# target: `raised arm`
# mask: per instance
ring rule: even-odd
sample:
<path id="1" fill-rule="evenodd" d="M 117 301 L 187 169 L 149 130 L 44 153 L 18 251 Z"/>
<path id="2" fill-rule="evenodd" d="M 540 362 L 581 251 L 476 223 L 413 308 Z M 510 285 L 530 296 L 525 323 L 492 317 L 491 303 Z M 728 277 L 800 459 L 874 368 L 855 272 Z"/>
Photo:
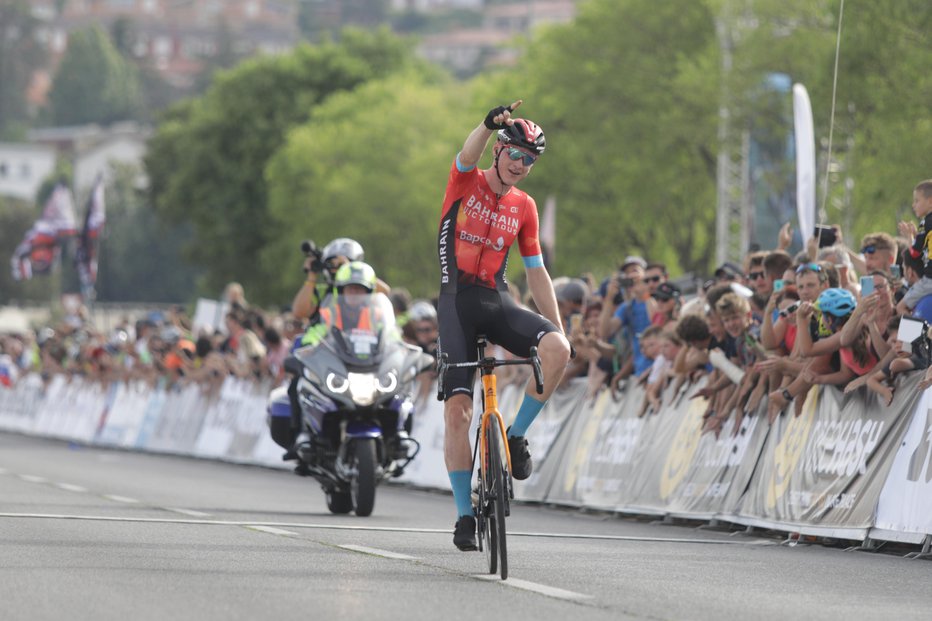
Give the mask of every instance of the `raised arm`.
<path id="1" fill-rule="evenodd" d="M 511 113 L 521 105 L 522 100 L 517 100 L 509 106 L 500 106 L 490 111 L 484 121 L 474 128 L 467 138 L 458 156 L 459 165 L 465 169 L 471 168 L 477 164 L 485 150 L 489 140 L 495 131 L 506 125 L 511 125 L 515 122 L 511 118 Z"/>

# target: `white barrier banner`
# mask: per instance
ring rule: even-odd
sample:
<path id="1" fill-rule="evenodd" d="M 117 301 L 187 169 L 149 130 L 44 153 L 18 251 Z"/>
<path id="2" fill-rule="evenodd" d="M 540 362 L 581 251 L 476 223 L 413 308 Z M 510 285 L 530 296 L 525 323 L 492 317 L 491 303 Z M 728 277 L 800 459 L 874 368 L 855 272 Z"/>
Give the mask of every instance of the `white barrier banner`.
<path id="1" fill-rule="evenodd" d="M 890 472 L 880 495 L 876 521 L 876 528 L 907 533 L 932 534 L 932 397 L 927 389 L 920 398 L 906 433 L 894 458 Z"/>

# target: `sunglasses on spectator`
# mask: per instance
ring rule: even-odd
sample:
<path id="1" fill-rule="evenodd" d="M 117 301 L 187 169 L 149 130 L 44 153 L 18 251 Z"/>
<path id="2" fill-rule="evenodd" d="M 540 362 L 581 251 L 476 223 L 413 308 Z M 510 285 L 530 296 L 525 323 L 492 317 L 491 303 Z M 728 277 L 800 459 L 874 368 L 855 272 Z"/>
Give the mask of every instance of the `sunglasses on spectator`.
<path id="1" fill-rule="evenodd" d="M 747 275 L 748 280 L 753 280 L 762 279 L 765 277 L 765 273 L 762 271 L 758 271 L 760 272 L 751 272 Z"/>
<path id="2" fill-rule="evenodd" d="M 436 330 L 436 328 L 432 326 L 421 326 L 423 327 L 418 327 L 414 329 L 418 333 L 428 333 Z"/>
<path id="3" fill-rule="evenodd" d="M 876 245 L 872 244 L 865 246 L 861 249 L 861 253 L 864 254 L 873 254 L 877 251 Z"/>
<path id="4" fill-rule="evenodd" d="M 529 154 L 515 147 L 508 147 L 506 151 L 510 159 L 514 161 L 522 160 L 525 166 L 531 166 L 536 162 L 537 156 Z"/>
<path id="5" fill-rule="evenodd" d="M 822 272 L 822 266 L 817 263 L 805 263 L 796 268 L 795 273 L 799 274 L 806 271 Z"/>
<path id="6" fill-rule="evenodd" d="M 659 283 L 663 277 L 659 276 L 650 276 L 652 277 L 647 277 L 643 278 L 643 282 L 644 284 L 655 283 Z"/>

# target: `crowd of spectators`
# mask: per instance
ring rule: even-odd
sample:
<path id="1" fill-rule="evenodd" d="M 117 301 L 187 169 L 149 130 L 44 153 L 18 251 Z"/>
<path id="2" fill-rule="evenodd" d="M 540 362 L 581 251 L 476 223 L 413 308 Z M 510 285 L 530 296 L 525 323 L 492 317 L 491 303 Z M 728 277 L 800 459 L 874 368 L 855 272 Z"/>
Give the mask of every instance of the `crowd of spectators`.
<path id="1" fill-rule="evenodd" d="M 822 227 L 822 234 L 810 238 L 804 250 L 790 255 L 794 231 L 784 224 L 773 249 L 751 251 L 740 264 L 725 262 L 706 281 L 672 282 L 664 265 L 633 254 L 622 260 L 616 273 L 599 281 L 590 275 L 553 279 L 564 329 L 577 353 L 568 368 L 563 383 L 586 377 L 588 398 L 603 390 L 618 392 L 638 382 L 646 388 L 639 415 L 656 414 L 664 408 L 663 398 L 706 377 L 705 386 L 695 396 L 708 398 L 705 430 L 718 434 L 729 417 L 738 422 L 766 402 L 769 421 L 785 411 L 799 413 L 809 389 L 820 384 L 836 385 L 848 392 L 862 390 L 875 392 L 881 404 L 890 405 L 902 374 L 923 370 L 922 389 L 932 384 L 928 335 L 900 339 L 900 322 L 916 318 L 932 323 L 932 266 L 926 233 L 932 226 L 932 180 L 915 187 L 912 206 L 918 222 L 900 222 L 895 236 L 883 230 L 865 235 L 855 247 L 847 245 L 838 227 Z M 249 305 L 241 287 L 232 282 L 225 293 L 226 311 L 223 328 L 208 332 L 196 330 L 181 307 L 122 324 L 105 333 L 78 317 L 30 334 L 7 335 L 0 338 L 0 382 L 8 385 L 24 372 L 65 373 L 106 381 L 138 379 L 216 384 L 227 376 L 284 379 L 283 361 L 306 325 L 289 312 L 268 312 Z M 436 307 L 430 300 L 415 300 L 402 288 L 390 292 L 403 339 L 433 353 L 438 332 Z M 521 381 L 526 372 L 522 367 L 503 367 L 501 381 Z M 533 307 L 533 301 L 512 284 L 512 293 L 520 303 Z M 420 382 L 426 396 L 429 382 Z"/>

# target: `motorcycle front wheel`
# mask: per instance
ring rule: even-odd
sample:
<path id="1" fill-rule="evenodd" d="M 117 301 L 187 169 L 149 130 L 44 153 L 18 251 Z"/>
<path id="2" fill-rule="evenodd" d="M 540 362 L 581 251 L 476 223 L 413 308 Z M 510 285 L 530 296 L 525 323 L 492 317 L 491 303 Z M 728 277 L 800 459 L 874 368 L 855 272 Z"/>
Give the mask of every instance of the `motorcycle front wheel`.
<path id="1" fill-rule="evenodd" d="M 353 480 L 351 486 L 352 501 L 355 506 L 355 512 L 357 516 L 364 517 L 371 515 L 374 507 L 376 483 L 376 440 L 371 438 L 355 440 L 353 448 L 356 475 Z"/>

